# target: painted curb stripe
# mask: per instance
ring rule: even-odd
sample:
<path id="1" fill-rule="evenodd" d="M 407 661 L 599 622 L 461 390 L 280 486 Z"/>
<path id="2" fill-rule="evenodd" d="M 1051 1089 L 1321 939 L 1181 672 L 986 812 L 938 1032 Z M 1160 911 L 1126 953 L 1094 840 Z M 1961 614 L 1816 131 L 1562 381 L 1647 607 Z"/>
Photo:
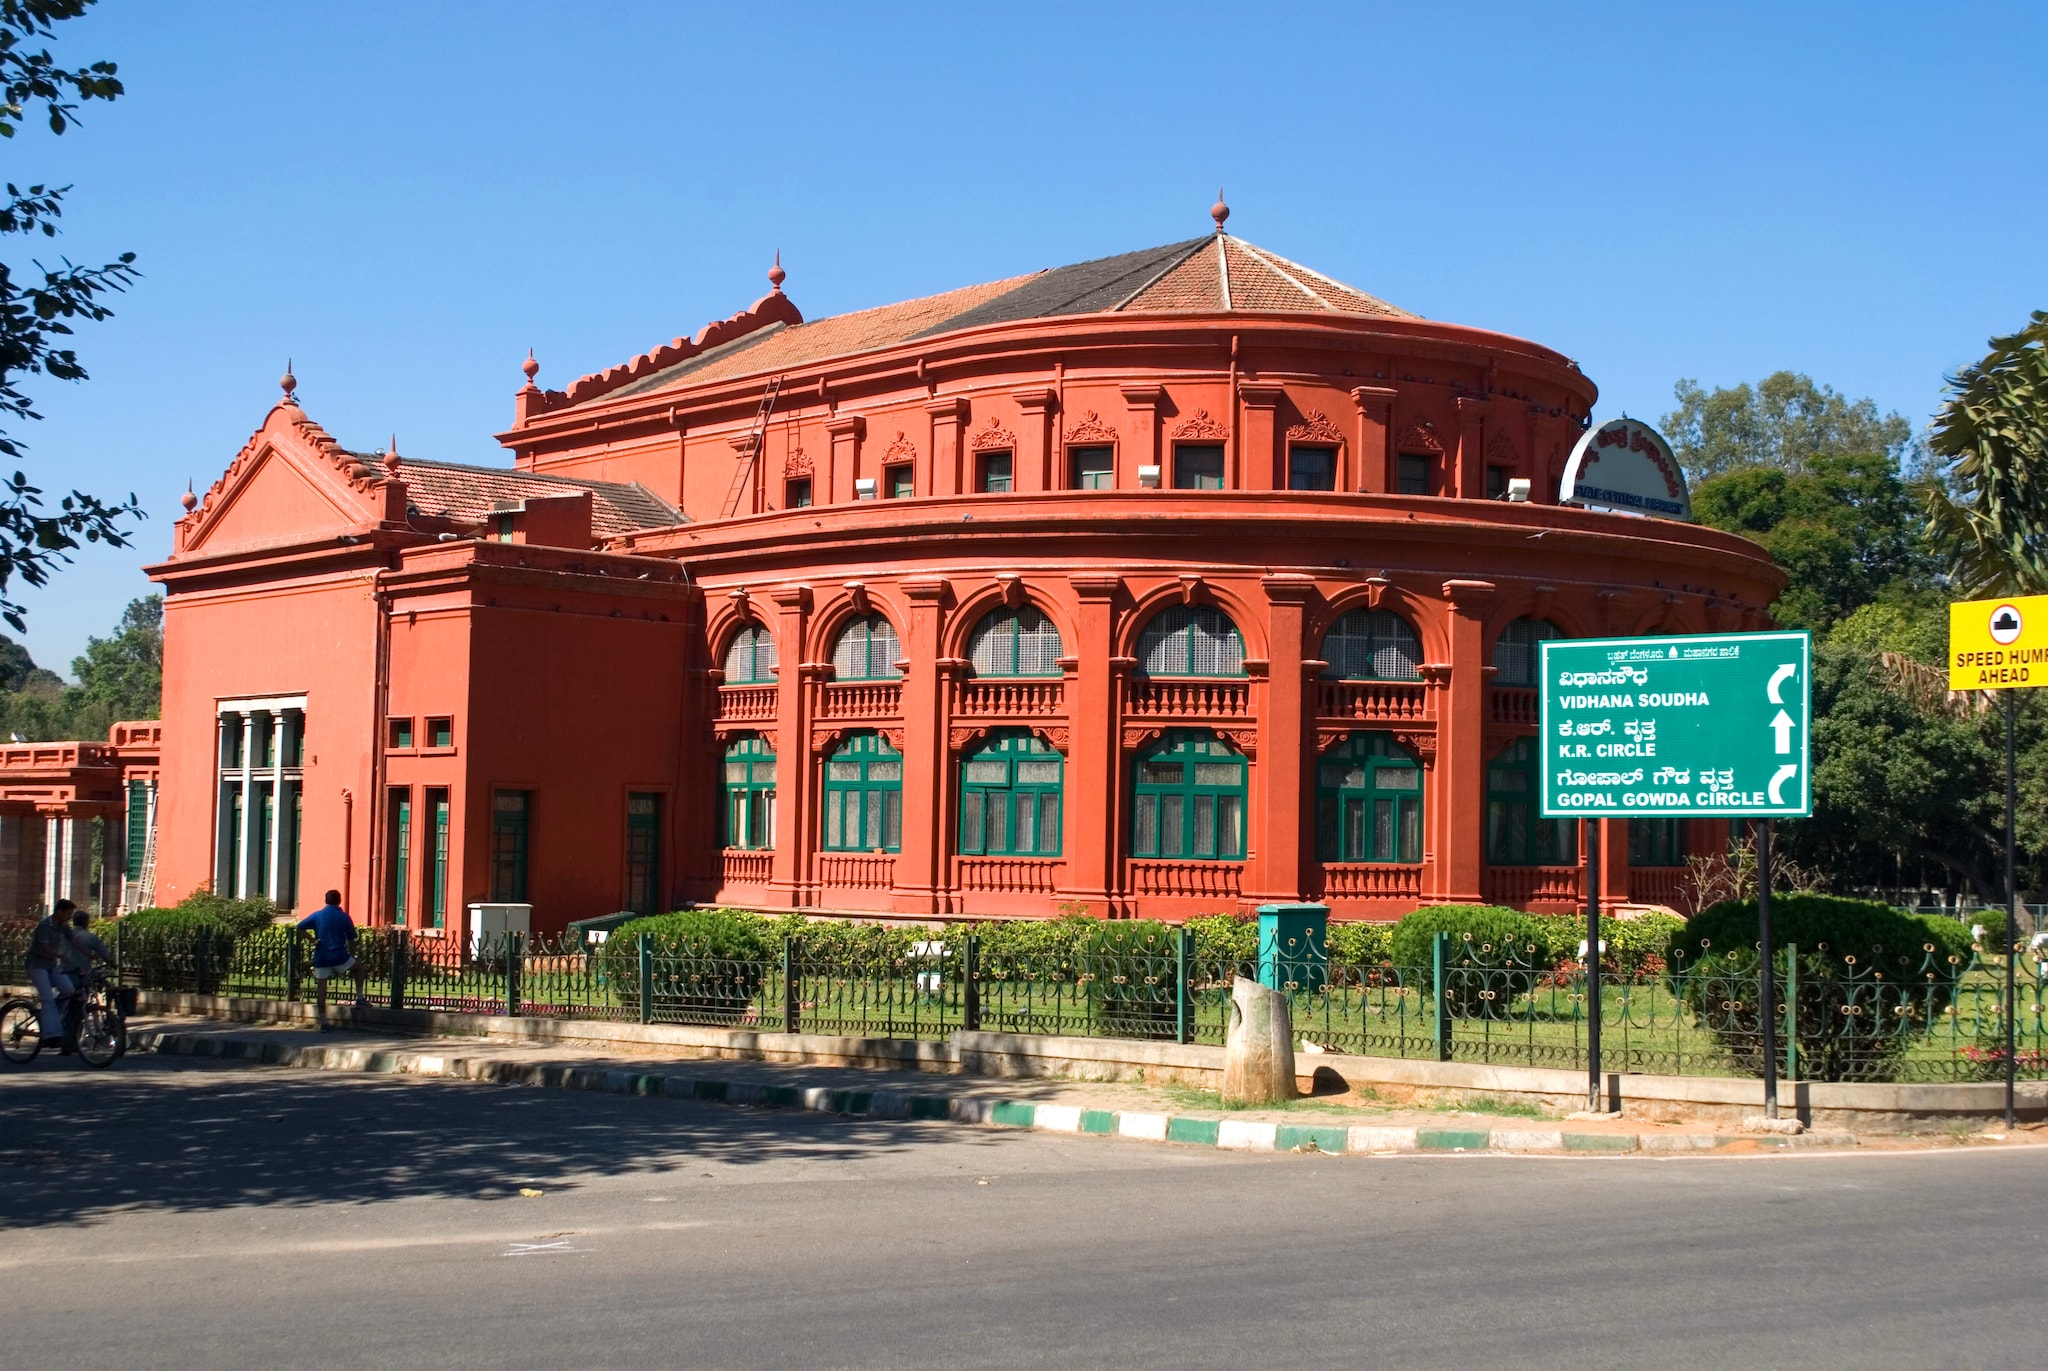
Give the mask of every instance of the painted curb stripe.
<path id="1" fill-rule="evenodd" d="M 1422 1150 L 1467 1151 L 1486 1151 L 1490 1144 L 1490 1132 L 1482 1130 L 1420 1129 L 1416 1133 L 1416 1146 Z"/>
<path id="2" fill-rule="evenodd" d="M 1212 1147 L 1217 1146 L 1220 1132 L 1220 1121 L 1189 1118 L 1176 1116 L 1167 1119 L 1166 1138 L 1169 1142 Z"/>

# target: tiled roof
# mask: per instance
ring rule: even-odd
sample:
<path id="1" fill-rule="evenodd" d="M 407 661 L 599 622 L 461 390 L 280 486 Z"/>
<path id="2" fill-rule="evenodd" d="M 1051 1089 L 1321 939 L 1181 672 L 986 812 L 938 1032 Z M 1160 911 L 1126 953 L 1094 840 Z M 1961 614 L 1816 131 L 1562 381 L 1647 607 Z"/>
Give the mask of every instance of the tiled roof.
<path id="1" fill-rule="evenodd" d="M 744 376 L 772 374 L 822 361 L 988 324 L 1102 312 L 1211 312 L 1234 311 L 1332 313 L 1401 318 L 1420 317 L 1229 235 L 1219 234 L 1038 272 L 863 311 L 793 324 L 771 324 L 605 393 L 607 399 Z"/>
<path id="2" fill-rule="evenodd" d="M 406 484 L 410 502 L 424 514 L 472 524 L 484 522 L 496 504 L 584 489 L 592 492 L 592 527 L 598 537 L 609 537 L 686 522 L 685 516 L 640 484 L 587 481 L 502 468 L 475 467 L 405 457 L 397 474 Z M 363 455 L 362 460 L 373 464 L 381 459 Z"/>

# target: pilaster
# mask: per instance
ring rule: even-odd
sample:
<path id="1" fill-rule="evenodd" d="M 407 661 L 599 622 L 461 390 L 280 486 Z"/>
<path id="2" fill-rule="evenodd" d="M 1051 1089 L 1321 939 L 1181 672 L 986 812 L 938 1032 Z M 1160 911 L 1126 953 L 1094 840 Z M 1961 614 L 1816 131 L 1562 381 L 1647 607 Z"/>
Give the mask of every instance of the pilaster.
<path id="1" fill-rule="evenodd" d="M 1435 850 L 1436 897 L 1448 903 L 1479 902 L 1482 893 L 1484 731 L 1487 681 L 1492 674 L 1483 617 L 1496 588 L 1490 581 L 1450 580 L 1443 584 L 1450 655 L 1438 724 L 1437 773 L 1434 780 L 1442 799 Z"/>
<path id="2" fill-rule="evenodd" d="M 1243 489 L 1266 490 L 1285 488 L 1284 454 L 1281 450 L 1278 409 L 1285 399 L 1285 389 L 1276 385 L 1242 383 L 1237 390 L 1243 413 L 1242 437 L 1238 486 Z"/>
<path id="3" fill-rule="evenodd" d="M 965 489 L 961 469 L 961 434 L 968 420 L 969 404 L 964 397 L 955 396 L 928 402 L 924 407 L 931 422 L 929 476 L 920 485 L 919 494 L 946 496 L 959 494 Z"/>
<path id="4" fill-rule="evenodd" d="M 1117 595 L 1123 590 L 1120 576 L 1108 573 L 1076 573 L 1068 578 L 1076 598 L 1076 640 L 1070 647 L 1072 665 L 1066 665 L 1065 704 L 1070 728 L 1066 775 L 1068 796 L 1062 836 L 1066 885 L 1057 893 L 1062 902 L 1084 902 L 1097 914 L 1107 913 L 1116 884 L 1116 856 L 1125 824 L 1121 808 L 1118 683 L 1112 660 Z"/>
<path id="5" fill-rule="evenodd" d="M 1392 422 L 1392 408 L 1397 391 L 1386 387 L 1360 386 L 1350 391 L 1358 412 L 1358 434 L 1355 459 L 1356 469 L 1339 480 L 1340 489 L 1352 489 L 1366 493 L 1386 493 L 1395 487 L 1389 471 L 1388 437 Z"/>
<path id="6" fill-rule="evenodd" d="M 1260 580 L 1268 601 L 1268 673 L 1258 720 L 1257 784 L 1252 810 L 1254 856 L 1245 889 L 1246 903 L 1298 901 L 1302 895 L 1307 864 L 1311 860 L 1303 818 L 1311 805 L 1305 782 L 1312 765 L 1313 728 L 1307 698 L 1305 636 L 1307 609 L 1316 592 L 1311 577 L 1284 573 L 1265 576 Z"/>
<path id="7" fill-rule="evenodd" d="M 854 482 L 857 477 L 861 445 L 865 432 L 865 418 L 859 415 L 841 415 L 825 421 L 824 427 L 830 439 L 829 469 L 823 503 L 850 503 L 854 498 Z"/>
<path id="8" fill-rule="evenodd" d="M 780 901 L 794 907 L 809 904 L 812 886 L 812 836 L 819 831 L 813 811 L 816 803 L 810 747 L 810 696 L 806 668 L 808 621 L 812 606 L 812 591 L 807 584 L 777 588 L 769 594 L 776 607 L 776 636 L 778 645 L 776 750 L 777 760 L 777 803 L 770 887 Z"/>
<path id="9" fill-rule="evenodd" d="M 947 850 L 941 805 L 941 781 L 949 753 L 943 724 L 937 662 L 945 604 L 951 587 L 943 577 L 902 581 L 900 587 L 910 603 L 903 649 L 908 663 L 901 694 L 904 735 L 902 843 L 894 867 L 895 904 L 899 912 L 939 913 L 940 870 Z"/>
<path id="10" fill-rule="evenodd" d="M 1130 425 L 1132 457 L 1126 460 L 1119 453 L 1118 489 L 1139 489 L 1138 469 L 1142 466 L 1161 466 L 1159 412 L 1166 399 L 1165 388 L 1155 385 L 1124 385 L 1120 389 L 1132 416 Z M 1162 485 L 1171 484 L 1163 478 Z"/>
<path id="11" fill-rule="evenodd" d="M 1010 396 L 1021 408 L 1016 456 L 1016 490 L 1036 492 L 1056 488 L 1050 469 L 1052 426 L 1051 417 L 1057 403 L 1057 393 L 1048 387 L 1017 389 Z"/>
<path id="12" fill-rule="evenodd" d="M 1490 401 L 1478 396 L 1459 396 L 1455 402 L 1458 430 L 1455 452 L 1453 493 L 1459 498 L 1480 499 L 1485 498 L 1485 474 L 1484 447 L 1485 423 Z"/>

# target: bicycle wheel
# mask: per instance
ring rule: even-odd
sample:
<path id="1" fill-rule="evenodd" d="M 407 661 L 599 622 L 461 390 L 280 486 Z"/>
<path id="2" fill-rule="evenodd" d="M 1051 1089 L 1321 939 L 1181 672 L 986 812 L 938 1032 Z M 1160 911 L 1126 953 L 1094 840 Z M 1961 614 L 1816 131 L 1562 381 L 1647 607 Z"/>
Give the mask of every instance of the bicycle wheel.
<path id="1" fill-rule="evenodd" d="M 105 1068 L 120 1056 L 119 1021 L 97 1005 L 90 1005 L 81 1013 L 77 1028 L 77 1051 L 80 1059 L 92 1068 Z"/>
<path id="2" fill-rule="evenodd" d="M 34 1002 L 23 999 L 13 999 L 0 1006 L 0 1056 L 15 1064 L 25 1064 L 33 1060 L 41 1048 L 40 1009 Z"/>

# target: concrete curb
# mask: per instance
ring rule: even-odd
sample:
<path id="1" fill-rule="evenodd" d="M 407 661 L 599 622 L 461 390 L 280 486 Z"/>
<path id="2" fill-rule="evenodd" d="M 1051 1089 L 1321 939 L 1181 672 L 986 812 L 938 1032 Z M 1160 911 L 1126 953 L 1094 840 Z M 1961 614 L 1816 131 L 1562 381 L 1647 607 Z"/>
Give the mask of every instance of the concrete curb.
<path id="1" fill-rule="evenodd" d="M 1265 1122 L 1242 1119 L 1105 1110 L 982 1097 L 807 1087 L 447 1055 L 443 1053 L 378 1050 L 142 1029 L 131 1036 L 131 1050 L 329 1071 L 417 1075 L 546 1088 L 674 1098 L 805 1111 L 876 1120 L 942 1120 L 974 1125 L 1114 1137 L 1228 1150 L 1335 1154 L 1488 1153 L 1597 1155 L 1704 1153 L 1744 1141 L 1765 1149 L 1849 1147 L 1859 1142 L 1853 1134 L 1748 1135 L 1604 1133 L 1534 1127 L 1477 1129 Z"/>

